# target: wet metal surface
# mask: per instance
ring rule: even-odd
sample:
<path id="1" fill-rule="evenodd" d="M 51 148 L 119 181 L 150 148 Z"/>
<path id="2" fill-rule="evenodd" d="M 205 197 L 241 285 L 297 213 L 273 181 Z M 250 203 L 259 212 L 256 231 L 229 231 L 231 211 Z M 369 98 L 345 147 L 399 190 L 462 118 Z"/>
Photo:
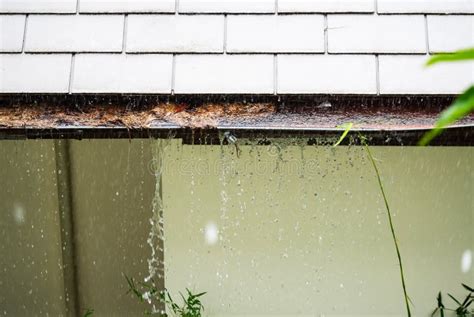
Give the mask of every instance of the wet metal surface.
<path id="1" fill-rule="evenodd" d="M 380 139 L 389 144 L 391 139 L 399 139 L 406 144 L 410 144 L 427 130 L 432 128 L 440 111 L 450 105 L 453 100 L 452 96 L 408 96 L 403 97 L 349 96 L 178 96 L 70 95 L 0 95 L 0 138 L 82 138 L 181 137 L 187 139 L 206 134 L 214 136 L 220 131 L 231 131 L 240 137 L 255 135 L 274 137 L 282 137 L 295 135 L 320 136 L 336 135 L 340 133 L 340 125 L 352 122 L 354 131 L 360 131 Z M 474 116 L 470 116 L 456 123 L 438 143 L 468 145 L 473 143 Z"/>

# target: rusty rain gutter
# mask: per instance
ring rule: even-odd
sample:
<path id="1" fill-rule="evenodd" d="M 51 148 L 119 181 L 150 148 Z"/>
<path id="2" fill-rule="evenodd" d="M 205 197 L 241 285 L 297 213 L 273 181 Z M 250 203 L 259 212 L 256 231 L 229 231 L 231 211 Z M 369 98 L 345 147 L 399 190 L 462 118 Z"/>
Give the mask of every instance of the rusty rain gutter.
<path id="1" fill-rule="evenodd" d="M 218 144 L 222 133 L 229 132 L 239 138 L 266 140 L 273 138 L 302 137 L 307 139 L 308 144 L 318 144 L 341 134 L 340 125 L 350 122 L 354 123 L 353 136 L 360 132 L 369 137 L 371 144 L 384 145 L 414 145 L 425 132 L 432 128 L 440 111 L 450 105 L 455 96 L 370 96 L 292 95 L 279 96 L 257 95 L 183 95 L 179 96 L 159 95 L 83 95 L 14 94 L 0 96 L 0 139 L 20 139 L 41 138 L 45 139 L 122 138 L 182 138 L 184 142 Z M 451 145 L 474 146 L 474 116 L 469 116 L 448 129 L 432 145 Z"/>

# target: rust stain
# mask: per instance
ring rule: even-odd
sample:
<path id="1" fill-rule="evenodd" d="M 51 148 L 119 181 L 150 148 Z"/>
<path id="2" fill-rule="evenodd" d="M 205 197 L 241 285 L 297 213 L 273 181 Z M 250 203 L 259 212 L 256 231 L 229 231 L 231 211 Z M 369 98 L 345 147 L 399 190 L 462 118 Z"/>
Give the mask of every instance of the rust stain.
<path id="1" fill-rule="evenodd" d="M 164 103 L 155 106 L 137 110 L 127 110 L 123 106 L 113 105 L 95 105 L 82 109 L 65 109 L 59 106 L 50 106 L 46 105 L 28 106 L 0 107 L 0 127 L 14 128 L 19 127 L 54 128 L 62 125 L 99 127 L 116 126 L 131 128 L 151 128 L 157 124 L 164 123 L 177 125 L 184 128 L 214 128 L 223 120 L 236 120 L 248 118 L 259 118 L 272 115 L 276 112 L 276 107 L 269 103 L 245 104 L 221 104 L 209 103 L 195 108 L 185 104 Z"/>
<path id="2" fill-rule="evenodd" d="M 382 104 L 375 107 L 366 107 L 357 102 L 352 105 L 340 104 L 336 105 L 326 104 L 322 107 L 310 102 L 290 106 L 273 102 L 205 102 L 195 105 L 184 102 L 152 102 L 142 107 L 130 107 L 118 102 L 92 102 L 80 107 L 54 102 L 45 101 L 34 103 L 16 103 L 0 107 L 0 128 L 23 128 L 54 129 L 64 127 L 83 127 L 87 128 L 104 127 L 120 127 L 130 129 L 146 129 L 175 127 L 196 129 L 240 127 L 246 129 L 272 129 L 276 130 L 289 129 L 303 129 L 308 130 L 334 129 L 341 124 L 349 122 L 354 123 L 354 129 L 391 130 L 428 129 L 432 127 L 439 113 L 422 106 L 412 107 L 395 107 Z M 459 126 L 474 126 L 474 114 L 458 122 Z"/>
<path id="3" fill-rule="evenodd" d="M 271 104 L 207 104 L 199 107 L 193 108 L 183 104 L 171 104 L 163 106 L 158 106 L 151 109 L 151 114 L 148 119 L 148 124 L 154 120 L 164 120 L 167 122 L 175 124 L 181 127 L 194 128 L 210 128 L 217 127 L 219 123 L 224 119 L 232 119 L 259 118 L 272 115 L 276 112 L 276 107 Z"/>

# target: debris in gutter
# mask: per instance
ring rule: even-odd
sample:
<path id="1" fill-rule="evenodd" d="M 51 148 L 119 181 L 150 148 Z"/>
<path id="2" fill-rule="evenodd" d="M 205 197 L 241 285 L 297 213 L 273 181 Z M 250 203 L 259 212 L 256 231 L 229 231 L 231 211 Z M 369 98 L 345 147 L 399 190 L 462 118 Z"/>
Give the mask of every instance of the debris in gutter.
<path id="1" fill-rule="evenodd" d="M 0 127 L 11 128 L 25 127 L 46 128 L 53 128 L 61 126 L 104 127 L 117 126 L 132 129 L 146 129 L 162 124 L 174 125 L 184 128 L 194 128 L 199 129 L 216 128 L 222 119 L 228 120 L 250 118 L 254 119 L 264 117 L 275 113 L 275 106 L 271 104 L 233 104 L 227 105 L 209 104 L 199 107 L 191 107 L 187 105 L 166 103 L 145 109 L 132 110 L 112 105 L 96 105 L 78 109 L 69 109 L 58 106 L 30 106 L 0 107 Z"/>
<path id="2" fill-rule="evenodd" d="M 353 130 L 364 131 L 392 131 L 425 130 L 432 128 L 440 111 L 452 102 L 453 97 L 447 96 L 382 96 L 278 96 L 274 98 L 267 96 L 191 96 L 170 98 L 161 96 L 91 95 L 27 95 L 0 95 L 0 131 L 17 128 L 40 129 L 60 129 L 69 128 L 94 129 L 99 128 L 152 129 L 223 129 L 289 131 L 337 131 L 340 125 L 349 122 L 354 124 Z M 474 114 L 456 123 L 456 127 L 474 127 Z"/>

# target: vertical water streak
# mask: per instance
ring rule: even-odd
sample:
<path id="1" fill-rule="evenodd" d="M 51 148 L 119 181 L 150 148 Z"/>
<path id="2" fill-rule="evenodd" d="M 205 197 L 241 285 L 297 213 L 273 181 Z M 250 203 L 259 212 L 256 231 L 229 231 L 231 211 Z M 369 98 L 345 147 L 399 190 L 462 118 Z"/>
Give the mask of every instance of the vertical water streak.
<path id="1" fill-rule="evenodd" d="M 224 223 L 227 218 L 227 204 L 228 200 L 227 185 L 227 176 L 229 167 L 228 164 L 229 163 L 226 157 L 224 143 L 225 138 L 223 134 L 219 135 L 221 153 L 220 154 L 221 170 L 219 179 L 221 187 L 220 189 L 221 207 L 220 209 L 221 213 L 221 219 Z M 223 223 L 223 229 L 226 227 Z"/>
<path id="2" fill-rule="evenodd" d="M 147 242 L 151 249 L 151 257 L 147 260 L 148 264 L 148 275 L 145 279 L 145 282 L 151 283 L 154 288 L 157 287 L 157 282 L 163 278 L 164 264 L 163 258 L 164 252 L 163 246 L 164 242 L 164 230 L 163 209 L 162 188 L 163 160 L 167 146 L 169 145 L 170 141 L 166 139 L 158 139 L 151 144 L 152 155 L 152 167 L 155 178 L 155 187 L 154 196 L 152 204 L 152 215 L 150 219 L 151 228 Z M 154 302 L 152 308 L 152 313 L 159 312 Z"/>
<path id="3" fill-rule="evenodd" d="M 302 209 L 303 211 L 307 209 L 307 198 L 308 200 L 306 181 L 306 167 L 305 148 L 306 146 L 304 142 L 303 142 L 299 144 L 301 157 L 300 155 L 301 160 L 299 165 L 300 167 L 299 169 L 300 173 L 299 177 L 300 181 L 300 186 L 302 194 Z"/>

